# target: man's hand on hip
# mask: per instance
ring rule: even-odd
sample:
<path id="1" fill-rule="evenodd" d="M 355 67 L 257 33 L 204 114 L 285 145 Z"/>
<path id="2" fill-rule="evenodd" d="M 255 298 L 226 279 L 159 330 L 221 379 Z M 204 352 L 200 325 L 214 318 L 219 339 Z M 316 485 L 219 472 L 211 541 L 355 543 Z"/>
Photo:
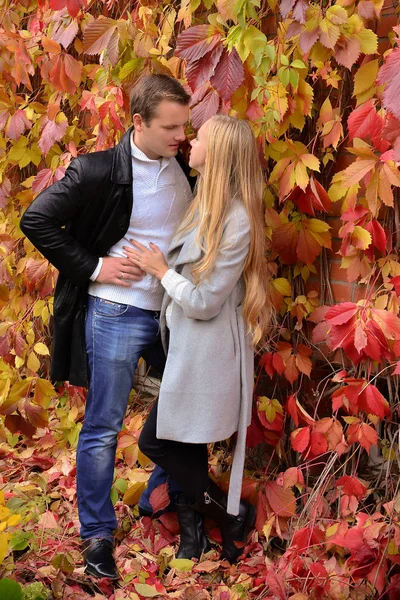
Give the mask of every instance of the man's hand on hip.
<path id="1" fill-rule="evenodd" d="M 132 281 L 141 281 L 145 273 L 139 267 L 132 265 L 127 258 L 103 257 L 103 262 L 102 267 L 98 276 L 95 281 L 101 283 L 115 284 L 124 287 L 130 287 Z"/>

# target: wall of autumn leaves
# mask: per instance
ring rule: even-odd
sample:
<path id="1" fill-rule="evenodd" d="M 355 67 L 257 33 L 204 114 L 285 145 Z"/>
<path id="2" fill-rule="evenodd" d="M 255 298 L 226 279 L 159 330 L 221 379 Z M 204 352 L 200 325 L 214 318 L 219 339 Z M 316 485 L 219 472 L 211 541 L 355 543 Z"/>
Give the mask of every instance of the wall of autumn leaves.
<path id="1" fill-rule="evenodd" d="M 75 445 L 83 413 L 83 392 L 66 385 L 55 388 L 47 381 L 54 270 L 21 234 L 18 225 L 21 214 L 36 194 L 62 177 L 70 161 L 79 154 L 105 149 L 117 142 L 129 124 L 128 97 L 137 77 L 144 71 L 169 73 L 185 82 L 192 93 L 192 127 L 197 128 L 218 110 L 251 120 L 266 173 L 265 203 L 272 299 L 281 319 L 268 346 L 260 353 L 253 423 L 248 433 L 249 457 L 244 494 L 258 503 L 257 538 L 252 540 L 253 560 L 267 550 L 268 565 L 264 559 L 266 598 L 399 598 L 400 590 L 399 416 L 400 332 L 399 190 L 400 184 L 400 29 L 397 4 L 380 0 L 181 0 L 125 2 L 118 0 L 3 0 L 0 4 L 0 312 L 0 453 L 9 461 L 20 459 L 45 474 L 51 466 L 48 449 L 57 447 L 62 453 Z M 13 552 L 29 549 L 30 540 L 21 538 L 21 526 L 38 519 L 20 498 L 23 485 L 12 487 L 0 468 L 5 496 L 0 491 L 0 559 L 7 574 L 14 572 Z M 145 467 L 135 445 L 141 417 L 136 415 L 121 437 L 119 455 L 131 469 Z M 129 479 L 114 492 L 133 507 L 144 482 Z M 388 36 L 383 46 L 377 36 L 386 19 Z M 260 592 L 253 578 L 254 598 Z"/>

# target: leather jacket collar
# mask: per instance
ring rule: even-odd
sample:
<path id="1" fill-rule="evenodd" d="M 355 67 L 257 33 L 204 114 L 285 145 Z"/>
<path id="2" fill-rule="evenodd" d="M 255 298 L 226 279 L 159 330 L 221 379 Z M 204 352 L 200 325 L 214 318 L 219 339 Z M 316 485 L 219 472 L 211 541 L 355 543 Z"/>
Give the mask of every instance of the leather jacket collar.
<path id="1" fill-rule="evenodd" d="M 130 139 L 133 129 L 133 125 L 123 136 L 120 142 L 116 145 L 113 157 L 113 161 L 111 173 L 111 180 L 115 183 L 125 185 L 132 185 L 132 163 Z"/>

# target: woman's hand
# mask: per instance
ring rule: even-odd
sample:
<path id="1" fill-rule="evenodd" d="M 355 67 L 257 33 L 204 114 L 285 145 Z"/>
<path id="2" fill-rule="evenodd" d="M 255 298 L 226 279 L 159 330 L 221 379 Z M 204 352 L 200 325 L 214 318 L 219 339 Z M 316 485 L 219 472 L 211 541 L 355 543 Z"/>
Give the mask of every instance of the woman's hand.
<path id="1" fill-rule="evenodd" d="M 164 275 L 168 270 L 168 266 L 160 249 L 154 243 L 149 243 L 150 249 L 138 242 L 132 239 L 130 241 L 135 248 L 124 246 L 123 248 L 130 262 L 147 273 L 156 277 L 161 280 Z"/>

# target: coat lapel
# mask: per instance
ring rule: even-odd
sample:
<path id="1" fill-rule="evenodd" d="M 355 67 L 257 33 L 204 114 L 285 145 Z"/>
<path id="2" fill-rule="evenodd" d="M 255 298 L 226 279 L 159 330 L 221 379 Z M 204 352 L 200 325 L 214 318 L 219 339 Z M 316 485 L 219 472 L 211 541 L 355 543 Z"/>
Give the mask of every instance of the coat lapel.
<path id="1" fill-rule="evenodd" d="M 200 259 L 202 253 L 201 249 L 195 240 L 197 231 L 196 229 L 187 232 L 182 236 L 178 237 L 174 237 L 168 251 L 168 262 L 170 265 L 175 267 L 181 265 L 195 262 Z"/>

